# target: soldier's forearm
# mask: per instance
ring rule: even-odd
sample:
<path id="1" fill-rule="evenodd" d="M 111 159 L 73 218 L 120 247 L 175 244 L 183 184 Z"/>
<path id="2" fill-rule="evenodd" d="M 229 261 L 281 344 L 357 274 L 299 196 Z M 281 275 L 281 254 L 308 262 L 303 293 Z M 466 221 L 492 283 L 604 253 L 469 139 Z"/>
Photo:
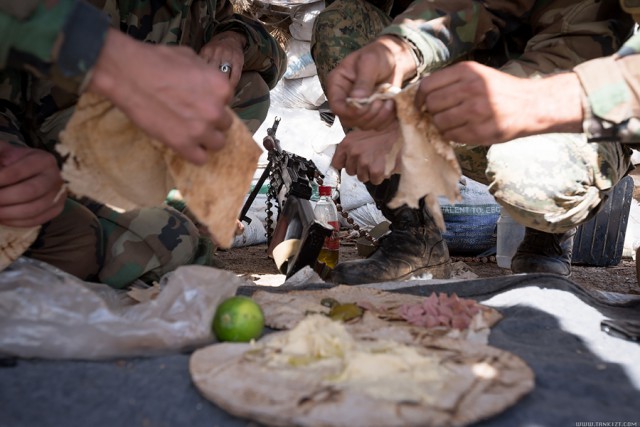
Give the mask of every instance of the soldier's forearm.
<path id="1" fill-rule="evenodd" d="M 529 136 L 537 133 L 580 133 L 582 129 L 583 116 L 582 97 L 582 92 L 578 78 L 574 73 L 562 73 L 538 80 L 530 81 L 538 86 L 536 99 L 532 99 L 532 124 L 534 131 L 529 132 Z M 524 110 L 523 114 L 530 114 Z"/>
<path id="2" fill-rule="evenodd" d="M 432 0 L 427 2 L 414 1 L 408 9 L 394 19 L 393 23 L 385 28 L 381 33 L 393 35 L 402 38 L 412 46 L 418 58 L 418 71 L 419 75 L 442 68 L 479 47 L 489 47 L 497 40 L 509 21 L 517 22 L 530 12 L 535 2 L 534 0 L 524 0 L 517 2 L 509 2 L 505 0 L 496 0 L 465 2 L 445 0 Z"/>

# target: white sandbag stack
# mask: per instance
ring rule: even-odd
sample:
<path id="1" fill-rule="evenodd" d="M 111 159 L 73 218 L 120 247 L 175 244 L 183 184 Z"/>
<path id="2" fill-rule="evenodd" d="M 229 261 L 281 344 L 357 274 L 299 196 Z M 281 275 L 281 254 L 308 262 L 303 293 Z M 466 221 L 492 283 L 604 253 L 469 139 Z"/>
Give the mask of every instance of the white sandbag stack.
<path id="1" fill-rule="evenodd" d="M 317 70 L 310 51 L 310 44 L 313 32 L 313 25 L 316 17 L 324 8 L 324 0 L 298 6 L 291 18 L 292 22 L 288 29 L 292 37 L 288 42 L 286 48 L 288 63 L 284 77 L 271 92 L 272 104 L 290 108 L 297 108 L 316 109 L 326 101 L 324 94 L 317 76 Z"/>

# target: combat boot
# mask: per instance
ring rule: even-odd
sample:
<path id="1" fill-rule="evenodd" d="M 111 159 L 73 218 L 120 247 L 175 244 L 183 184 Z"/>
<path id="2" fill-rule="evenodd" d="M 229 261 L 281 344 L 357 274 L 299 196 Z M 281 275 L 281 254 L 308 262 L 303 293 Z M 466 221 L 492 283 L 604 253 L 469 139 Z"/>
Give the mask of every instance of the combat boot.
<path id="1" fill-rule="evenodd" d="M 548 233 L 527 227 L 525 230 L 525 236 L 512 259 L 511 264 L 511 269 L 513 273 L 552 273 L 568 277 L 571 273 L 571 262 L 574 238 L 576 231 L 575 227 L 569 231 L 562 233 Z"/>
<path id="2" fill-rule="evenodd" d="M 408 279 L 414 276 L 429 274 L 434 278 L 449 278 L 451 274 L 451 265 L 447 245 L 433 219 L 424 209 L 414 209 L 404 206 L 384 215 L 391 220 L 390 233 L 380 239 L 378 248 L 368 259 L 344 262 L 336 266 L 331 275 L 331 282 L 342 284 L 360 284 Z"/>

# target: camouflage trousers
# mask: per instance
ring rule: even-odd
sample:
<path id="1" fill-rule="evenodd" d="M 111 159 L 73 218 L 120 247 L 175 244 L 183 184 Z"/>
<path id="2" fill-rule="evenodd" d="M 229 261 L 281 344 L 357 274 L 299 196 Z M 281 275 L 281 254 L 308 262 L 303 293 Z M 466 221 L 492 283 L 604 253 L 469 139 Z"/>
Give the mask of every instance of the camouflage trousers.
<path id="1" fill-rule="evenodd" d="M 489 190 L 510 215 L 523 225 L 548 232 L 564 232 L 586 221 L 595 214 L 610 190 L 628 171 L 631 166 L 629 149 L 616 142 L 588 143 L 583 134 L 544 134 L 520 139 L 490 147 L 470 146 L 457 146 L 456 151 L 464 175 L 488 185 Z M 363 0 L 336 0 L 318 15 L 314 23 L 314 31 L 311 50 L 318 72 L 318 76 L 326 92 L 327 75 L 345 56 L 363 46 L 375 37 L 392 20 L 385 12 Z"/>
<path id="2" fill-rule="evenodd" d="M 236 89 L 235 94 L 230 106 L 231 108 L 245 124 L 252 134 L 258 130 L 266 118 L 270 105 L 270 90 L 268 86 L 261 76 L 256 72 L 243 72 L 240 80 Z"/>
<path id="3" fill-rule="evenodd" d="M 193 223 L 184 215 L 169 206 L 139 209 L 121 213 L 102 205 L 91 203 L 83 204 L 67 198 L 63 212 L 57 217 L 43 225 L 36 240 L 24 255 L 48 263 L 83 280 L 105 283 L 116 288 L 122 288 L 139 279 L 149 283 L 160 278 L 164 274 L 182 265 L 198 263 L 198 254 L 202 253 L 198 231 Z"/>
<path id="4" fill-rule="evenodd" d="M 318 77 L 325 92 L 327 94 L 326 79 L 331 70 L 347 55 L 363 46 L 371 40 L 391 22 L 391 18 L 382 10 L 363 0 L 336 0 L 324 9 L 315 19 L 311 44 L 311 53 L 317 68 Z"/>

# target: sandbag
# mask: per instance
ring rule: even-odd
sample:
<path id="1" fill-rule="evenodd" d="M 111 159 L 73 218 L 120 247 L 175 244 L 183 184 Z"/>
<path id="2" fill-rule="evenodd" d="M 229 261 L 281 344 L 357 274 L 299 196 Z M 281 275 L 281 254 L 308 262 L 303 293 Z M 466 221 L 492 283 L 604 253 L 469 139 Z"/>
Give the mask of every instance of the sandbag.
<path id="1" fill-rule="evenodd" d="M 298 7 L 291 18 L 292 22 L 289 27 L 289 30 L 294 39 L 304 41 L 311 41 L 313 33 L 313 27 L 315 19 L 325 6 L 324 1 L 319 1 Z"/>
<path id="2" fill-rule="evenodd" d="M 314 61 L 311 55 L 309 42 L 294 39 L 290 39 L 286 47 L 286 52 L 288 61 L 287 68 L 283 77 L 286 79 L 297 79 L 317 75 L 317 69 Z"/>

